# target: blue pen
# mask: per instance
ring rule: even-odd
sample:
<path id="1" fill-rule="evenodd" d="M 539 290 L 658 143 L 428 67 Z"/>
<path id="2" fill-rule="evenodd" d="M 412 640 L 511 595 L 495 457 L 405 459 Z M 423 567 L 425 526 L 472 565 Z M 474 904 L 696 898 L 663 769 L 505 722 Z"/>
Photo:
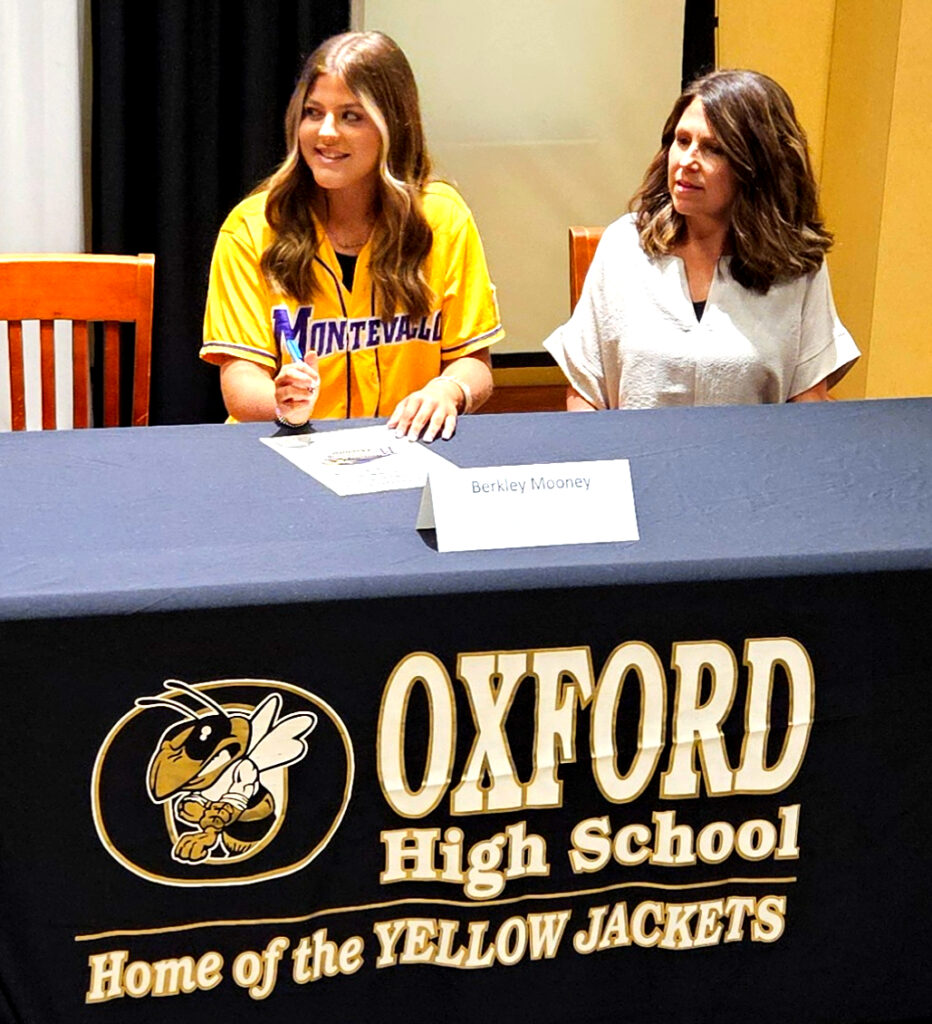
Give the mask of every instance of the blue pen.
<path id="1" fill-rule="evenodd" d="M 290 356 L 293 362 L 299 363 L 303 363 L 303 358 L 297 345 L 293 338 L 285 336 L 283 340 Z"/>
<path id="2" fill-rule="evenodd" d="M 283 338 L 286 347 L 293 362 L 303 364 L 304 362 L 302 355 L 294 339 L 287 336 Z M 308 391 L 313 393 L 314 387 L 308 385 Z"/>

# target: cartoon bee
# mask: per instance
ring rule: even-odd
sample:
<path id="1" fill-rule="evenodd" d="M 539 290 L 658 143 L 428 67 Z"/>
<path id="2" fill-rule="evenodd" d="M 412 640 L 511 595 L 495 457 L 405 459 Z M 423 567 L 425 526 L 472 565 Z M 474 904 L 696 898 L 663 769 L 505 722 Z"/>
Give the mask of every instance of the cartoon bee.
<path id="1" fill-rule="evenodd" d="M 193 686 L 177 680 L 165 680 L 166 690 L 182 690 L 206 709 L 195 711 L 165 694 L 135 700 L 138 707 L 172 707 L 185 717 L 164 731 L 149 762 L 147 784 L 150 799 L 157 804 L 169 803 L 179 833 L 171 855 L 179 862 L 193 862 L 237 856 L 248 857 L 271 832 L 283 812 L 284 768 L 303 759 L 308 750 L 304 737 L 318 725 L 314 712 L 295 713 L 279 719 L 283 699 L 278 693 L 270 695 L 250 712 L 226 709 Z M 276 802 L 275 791 L 279 791 L 279 806 Z M 195 827 L 181 832 L 183 826 Z"/>

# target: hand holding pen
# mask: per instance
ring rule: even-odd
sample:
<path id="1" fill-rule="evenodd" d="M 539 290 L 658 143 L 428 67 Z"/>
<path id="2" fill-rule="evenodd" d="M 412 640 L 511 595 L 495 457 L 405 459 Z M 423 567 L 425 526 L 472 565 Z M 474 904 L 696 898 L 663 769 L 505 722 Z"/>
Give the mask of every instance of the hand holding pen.
<path id="1" fill-rule="evenodd" d="M 293 340 L 285 338 L 285 343 L 292 361 L 284 364 L 274 380 L 275 392 L 276 414 L 279 422 L 291 426 L 303 426 L 310 419 L 319 393 L 320 379 L 318 368 L 318 357 L 316 352 L 310 351 L 303 357 Z"/>

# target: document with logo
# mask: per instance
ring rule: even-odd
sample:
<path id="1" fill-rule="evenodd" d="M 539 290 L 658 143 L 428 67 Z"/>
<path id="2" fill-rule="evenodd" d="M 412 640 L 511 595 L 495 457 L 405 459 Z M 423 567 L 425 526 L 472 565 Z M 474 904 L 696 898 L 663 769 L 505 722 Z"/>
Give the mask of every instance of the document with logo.
<path id="1" fill-rule="evenodd" d="M 263 438 L 262 442 L 340 496 L 373 493 L 391 490 L 422 488 L 431 469 L 450 466 L 449 461 L 420 443 L 397 437 L 383 425 Z"/>

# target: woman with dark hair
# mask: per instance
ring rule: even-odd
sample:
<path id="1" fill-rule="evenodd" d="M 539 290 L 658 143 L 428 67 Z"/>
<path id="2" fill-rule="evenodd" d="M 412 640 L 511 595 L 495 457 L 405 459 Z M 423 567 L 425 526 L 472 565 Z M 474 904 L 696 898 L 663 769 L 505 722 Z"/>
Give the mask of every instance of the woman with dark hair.
<path id="1" fill-rule="evenodd" d="M 663 129 L 661 145 L 625 215 L 604 231 L 572 318 L 544 342 L 568 378 L 567 408 L 571 410 L 823 400 L 857 358 L 859 351 L 836 315 L 824 256 L 833 239 L 822 223 L 805 137 L 786 92 L 768 76 L 749 71 L 715 71 L 693 82 L 678 99 Z"/>
<path id="2" fill-rule="evenodd" d="M 398 435 L 430 439 L 452 436 L 458 415 L 477 409 L 492 391 L 489 346 L 504 337 L 478 231 L 468 208 L 453 187 L 432 180 L 413 73 L 400 47 L 380 32 L 342 34 L 325 41 L 307 60 L 286 112 L 287 157 L 273 175 L 232 211 L 221 229 L 212 262 L 201 358 L 219 365 L 227 412 L 237 420 L 277 419 L 288 426 L 302 426 L 311 417 L 386 416 Z"/>

